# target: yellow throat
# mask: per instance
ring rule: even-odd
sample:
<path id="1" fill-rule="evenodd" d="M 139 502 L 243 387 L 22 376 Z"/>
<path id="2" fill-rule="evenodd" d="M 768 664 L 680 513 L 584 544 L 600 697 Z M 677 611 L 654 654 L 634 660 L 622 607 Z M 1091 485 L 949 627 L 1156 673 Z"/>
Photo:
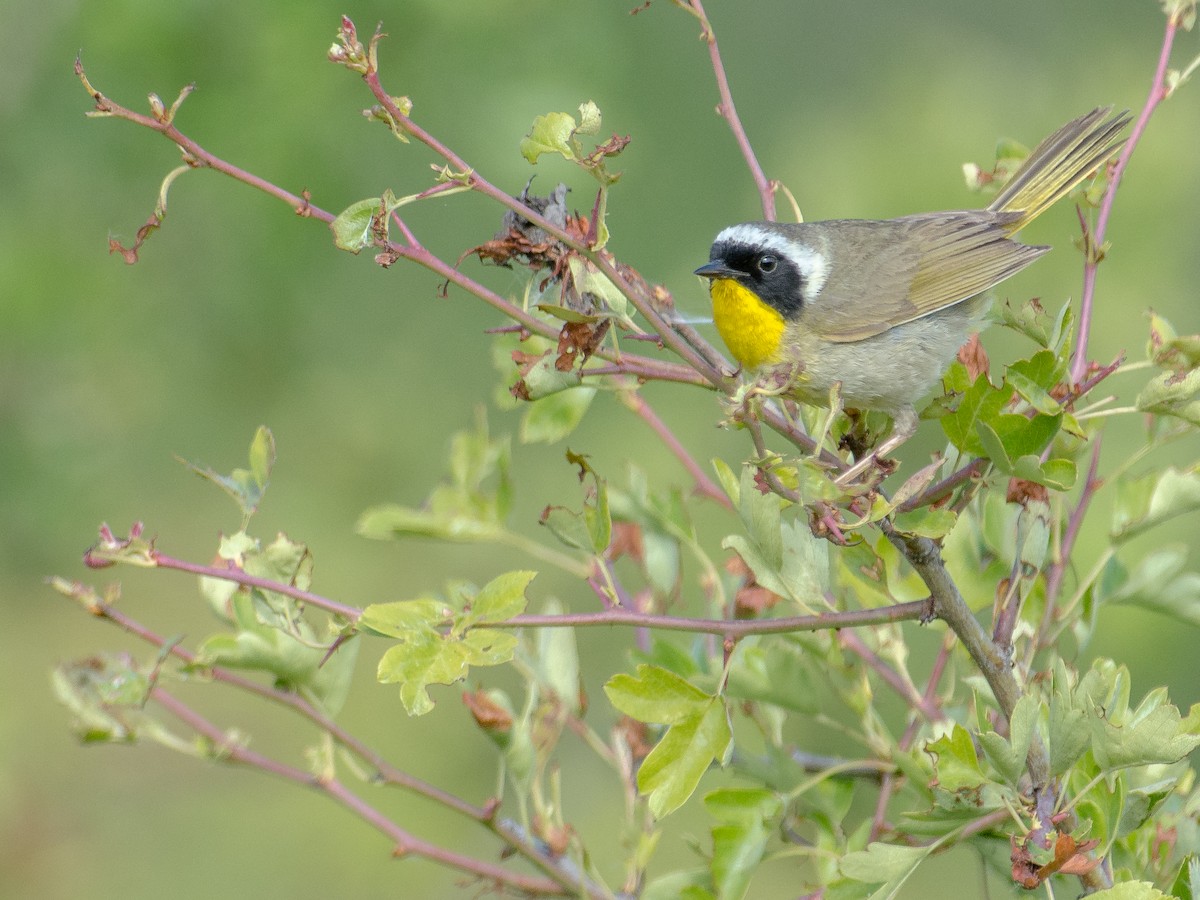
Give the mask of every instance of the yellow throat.
<path id="1" fill-rule="evenodd" d="M 782 340 L 786 324 L 779 312 L 759 299 L 752 291 L 731 279 L 718 278 L 711 281 L 710 290 L 715 325 L 729 351 L 744 369 L 750 370 L 780 359 Z"/>

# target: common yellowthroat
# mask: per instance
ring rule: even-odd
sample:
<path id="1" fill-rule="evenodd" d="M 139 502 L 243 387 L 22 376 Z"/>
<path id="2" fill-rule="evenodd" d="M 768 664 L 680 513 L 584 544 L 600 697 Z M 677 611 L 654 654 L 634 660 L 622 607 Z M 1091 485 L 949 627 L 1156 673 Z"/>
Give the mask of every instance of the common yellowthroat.
<path id="1" fill-rule="evenodd" d="M 970 333 L 980 327 L 990 302 L 989 289 L 1028 266 L 1051 248 L 1013 241 L 1015 234 L 1090 175 L 1120 146 L 1131 115 L 1102 107 L 1067 123 L 1040 143 L 987 208 L 915 214 L 888 220 L 835 220 L 800 223 L 751 222 L 727 227 L 716 236 L 707 263 L 695 271 L 709 280 L 715 325 L 731 353 L 746 371 L 785 365 L 793 369 L 789 393 L 806 402 L 825 405 L 835 382 L 846 406 L 886 412 L 893 418 L 892 436 L 842 478 L 889 452 L 913 434 L 918 423 L 914 405 L 939 378 Z"/>

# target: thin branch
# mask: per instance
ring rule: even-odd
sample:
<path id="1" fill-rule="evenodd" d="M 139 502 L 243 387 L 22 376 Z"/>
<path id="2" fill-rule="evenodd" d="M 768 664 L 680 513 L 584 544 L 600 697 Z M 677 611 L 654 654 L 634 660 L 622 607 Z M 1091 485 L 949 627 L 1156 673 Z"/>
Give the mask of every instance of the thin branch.
<path id="1" fill-rule="evenodd" d="M 448 850 L 418 838 L 372 807 L 335 778 L 321 777 L 273 759 L 230 740 L 224 731 L 157 685 L 151 692 L 150 698 L 216 747 L 213 757 L 221 761 L 249 766 L 324 793 L 394 842 L 394 856 L 419 856 L 493 882 L 535 895 L 562 896 L 573 889 L 546 878 L 513 873 L 501 866 Z"/>
<path id="2" fill-rule="evenodd" d="M 620 400 L 645 422 L 676 457 L 695 482 L 695 488 L 698 493 L 730 510 L 734 509 L 732 503 L 718 485 L 707 475 L 672 431 L 658 416 L 639 392 L 633 391 L 623 391 L 618 394 Z"/>
<path id="3" fill-rule="evenodd" d="M 631 626 L 660 630 L 705 633 L 731 638 L 736 640 L 752 635 L 836 629 L 923 619 L 931 613 L 929 600 L 897 603 L 886 607 L 771 619 L 733 620 L 695 618 L 662 615 L 615 609 L 601 612 L 550 614 L 521 614 L 500 622 L 489 622 L 490 628 Z"/>
<path id="4" fill-rule="evenodd" d="M 334 213 L 312 204 L 309 198 L 296 195 L 213 154 L 182 132 L 171 122 L 135 112 L 117 103 L 96 90 L 87 80 L 78 60 L 75 69 L 96 104 L 96 113 L 125 120 L 157 132 L 178 146 L 191 167 L 211 169 L 287 203 L 300 215 L 329 224 L 336 218 Z M 423 266 L 482 300 L 532 333 L 556 340 L 560 329 L 552 323 L 537 317 L 480 284 L 430 252 L 402 225 L 407 243 L 387 242 L 386 248 L 397 256 Z M 595 355 L 611 360 L 617 373 L 628 373 L 641 378 L 672 381 L 710 388 L 722 380 L 718 371 L 714 378 L 704 376 L 694 365 L 684 365 L 627 354 L 617 354 L 607 348 L 600 348 Z M 505 205 L 532 220 L 541 218 L 536 212 L 488 185 L 495 194 L 505 199 Z M 557 232 L 556 236 L 574 242 L 569 236 L 542 219 L 540 223 Z M 608 265 L 610 279 L 617 273 Z"/>
<path id="5" fill-rule="evenodd" d="M 840 631 L 838 637 L 842 646 L 856 654 L 892 688 L 910 708 L 918 712 L 930 722 L 937 721 L 942 717 L 940 708 L 920 694 L 912 683 L 870 649 L 862 639 L 854 631 Z"/>
<path id="6" fill-rule="evenodd" d="M 774 193 L 775 185 L 768 180 L 753 150 L 736 109 L 714 31 L 700 0 L 686 0 L 701 23 L 703 31 L 701 37 L 707 45 L 720 99 L 717 109 L 718 114 L 727 122 L 753 179 L 760 197 L 764 218 L 769 221 L 774 221 L 776 217 Z"/>
<path id="7" fill-rule="evenodd" d="M 598 252 L 577 239 L 517 198 L 512 196 L 486 180 L 451 149 L 414 122 L 399 106 L 381 84 L 377 70 L 368 70 L 362 77 L 380 105 L 405 132 L 441 156 L 453 169 L 462 174 L 464 181 L 474 190 L 489 197 L 545 231 L 556 240 L 586 257 L 604 273 L 630 301 L 667 346 L 714 385 L 721 386 L 724 380 L 720 371 L 713 367 L 705 356 L 697 353 L 689 343 L 680 337 L 659 313 L 653 300 L 619 270 L 607 253 Z"/>
<path id="8" fill-rule="evenodd" d="M 1169 14 L 1152 85 L 1147 99 L 1111 172 L 1108 185 L 1101 203 L 1094 231 L 1086 245 L 1090 248 L 1085 261 L 1077 337 L 1069 379 L 1074 383 L 1082 382 L 1089 366 L 1087 354 L 1093 308 L 1097 270 L 1116 193 L 1133 152 L 1141 138 L 1155 109 L 1168 95 L 1166 80 L 1171 49 L 1180 23 Z"/>
<path id="9" fill-rule="evenodd" d="M 200 576 L 235 582 L 239 584 L 281 594 L 311 605 L 355 623 L 363 611 L 356 607 L 345 605 L 326 597 L 283 583 L 252 575 L 230 563 L 226 567 L 207 566 L 171 557 L 155 551 L 154 558 L 158 567 L 191 573 Z"/>
<path id="10" fill-rule="evenodd" d="M 548 856 L 518 828 L 496 816 L 496 803 L 478 806 L 395 767 L 377 751 L 345 729 L 299 694 L 259 683 L 218 666 L 207 666 L 204 671 L 211 679 L 290 709 L 306 719 L 373 769 L 380 783 L 400 788 L 424 797 L 481 824 L 514 851 L 573 893 L 580 889 L 578 874 L 563 870 L 555 859 Z M 106 602 L 88 606 L 92 614 L 112 623 L 159 649 L 166 648 L 170 655 L 190 666 L 198 664 L 198 658 L 175 642 L 170 642 Z M 598 899 L 608 895 L 592 885 L 587 885 L 588 896 Z"/>

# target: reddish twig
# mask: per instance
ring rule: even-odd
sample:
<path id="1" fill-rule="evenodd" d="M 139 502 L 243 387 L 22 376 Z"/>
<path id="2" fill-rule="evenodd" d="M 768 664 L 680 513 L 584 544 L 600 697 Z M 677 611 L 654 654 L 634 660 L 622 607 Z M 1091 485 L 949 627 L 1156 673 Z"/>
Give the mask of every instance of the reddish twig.
<path id="1" fill-rule="evenodd" d="M 504 885 L 533 895 L 560 896 L 569 893 L 574 894 L 577 886 L 567 887 L 547 878 L 514 873 L 496 864 L 477 859 L 436 845 L 417 837 L 374 808 L 332 776 L 320 776 L 278 761 L 229 739 L 228 735 L 213 723 L 157 685 L 150 693 L 151 699 L 214 746 L 214 759 L 251 767 L 323 793 L 381 832 L 394 843 L 393 856 L 419 856 L 473 875 L 497 885 Z"/>
<path id="2" fill-rule="evenodd" d="M 1096 277 L 1107 227 L 1119 185 L 1135 148 L 1142 136 L 1155 109 L 1168 95 L 1166 79 L 1170 54 L 1179 22 L 1169 14 L 1152 85 L 1145 103 L 1111 172 L 1108 185 L 1101 202 L 1094 231 L 1086 244 L 1089 249 L 1085 261 L 1076 344 L 1070 374 L 1071 381 L 1076 384 L 1083 380 L 1088 368 L 1087 350 L 1093 309 Z"/>
<path id="3" fill-rule="evenodd" d="M 736 109 L 714 32 L 703 6 L 702 0 L 686 0 L 692 12 L 702 24 L 701 38 L 707 45 L 720 99 L 717 109 L 718 114 L 727 122 L 753 179 L 760 197 L 764 218 L 773 222 L 776 217 L 774 193 L 775 185 L 766 176 L 753 150 Z"/>

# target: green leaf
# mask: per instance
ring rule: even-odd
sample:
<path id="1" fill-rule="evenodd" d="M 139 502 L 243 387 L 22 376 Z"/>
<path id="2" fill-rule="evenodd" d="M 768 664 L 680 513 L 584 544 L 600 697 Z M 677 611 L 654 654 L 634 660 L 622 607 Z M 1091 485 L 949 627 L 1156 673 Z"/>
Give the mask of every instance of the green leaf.
<path id="1" fill-rule="evenodd" d="M 1200 369 L 1193 369 L 1185 373 L 1165 372 L 1158 375 L 1145 386 L 1136 398 L 1135 406 L 1140 411 L 1158 415 L 1169 415 L 1195 425 L 1200 425 Z"/>
<path id="2" fill-rule="evenodd" d="M 249 452 L 249 469 L 236 468 L 228 476 L 218 474 L 212 468 L 181 460 L 191 471 L 221 488 L 238 504 L 243 516 L 243 527 L 256 512 L 268 485 L 270 474 L 276 458 L 274 438 L 270 430 L 264 426 L 260 426 L 252 440 Z"/>
<path id="3" fill-rule="evenodd" d="M 943 429 L 951 443 L 962 452 L 974 456 L 984 455 L 984 447 L 980 441 L 978 425 L 993 423 L 1012 396 L 1013 388 L 1007 384 L 998 389 L 991 384 L 986 373 L 981 373 L 960 398 L 954 411 L 940 419 Z"/>
<path id="4" fill-rule="evenodd" d="M 357 254 L 366 247 L 374 245 L 373 225 L 383 206 L 383 200 L 379 197 L 372 197 L 355 202 L 338 214 L 330 225 L 334 238 L 335 245 L 338 249 Z"/>
<path id="5" fill-rule="evenodd" d="M 1173 900 L 1170 896 L 1161 892 L 1152 883 L 1140 881 L 1136 882 L 1124 882 L 1088 895 L 1088 900 Z"/>
<path id="6" fill-rule="evenodd" d="M 762 860 L 767 843 L 774 830 L 774 825 L 782 810 L 782 803 L 777 794 L 761 789 L 737 789 L 731 788 L 710 792 L 704 799 L 706 809 L 719 823 L 712 828 L 713 846 L 711 866 L 716 895 L 723 900 L 739 900 L 746 895 L 751 878 Z"/>
<path id="7" fill-rule="evenodd" d="M 1099 599 L 1106 603 L 1123 604 L 1151 610 L 1174 618 L 1189 625 L 1200 626 L 1200 573 L 1185 570 L 1189 552 L 1184 545 L 1172 545 L 1150 553 L 1141 560 L 1132 572 L 1126 573 L 1114 559 L 1106 571 L 1120 569 L 1121 584 Z"/>
<path id="8" fill-rule="evenodd" d="M 872 842 L 865 850 L 848 853 L 840 860 L 839 869 L 843 875 L 853 880 L 868 883 L 884 883 L 886 891 L 877 891 L 872 897 L 891 897 L 931 852 L 935 845 L 920 847 L 911 847 Z"/>
<path id="9" fill-rule="evenodd" d="M 1176 516 L 1200 509 L 1200 475 L 1193 469 L 1181 471 L 1171 467 L 1136 478 L 1118 480 L 1113 513 L 1112 536 L 1120 542 L 1142 533 Z"/>
<path id="10" fill-rule="evenodd" d="M 459 631 L 476 625 L 504 621 L 524 612 L 527 604 L 525 592 L 529 584 L 538 573 L 532 571 L 513 571 L 496 576 L 470 600 L 469 608 L 455 625 L 455 630 Z"/>
<path id="11" fill-rule="evenodd" d="M 1040 711 L 1040 704 L 1031 694 L 1024 694 L 1018 702 L 1011 717 L 1008 740 L 993 731 L 981 732 L 978 736 L 980 745 L 989 760 L 1010 786 L 1016 787 L 1026 768 L 1026 760 Z"/>
<path id="12" fill-rule="evenodd" d="M 606 683 L 604 690 L 614 707 L 635 719 L 646 723 L 675 724 L 703 715 L 713 697 L 681 677 L 661 667 L 644 664 L 638 666 L 636 676 L 620 672 Z"/>
<path id="13" fill-rule="evenodd" d="M 976 425 L 982 455 L 987 455 L 1001 472 L 1050 487 L 1056 490 L 1067 490 L 1073 485 L 1076 477 L 1076 465 L 1068 459 L 1049 459 L 1044 464 L 1038 456 L 1061 427 L 1062 414 L 1052 417 L 1038 415 L 1031 421 L 1017 415 L 1000 415 L 990 423 L 979 421 Z"/>
<path id="14" fill-rule="evenodd" d="M 378 665 L 377 678 L 382 683 L 399 683 L 401 700 L 409 715 L 421 715 L 433 709 L 433 702 L 428 693 L 428 686 L 432 684 L 448 685 L 465 678 L 471 665 L 497 665 L 511 660 L 517 641 L 516 636 L 489 629 L 476 629 L 469 631 L 460 639 L 442 635 L 431 629 L 410 631 L 385 652 Z"/>
<path id="15" fill-rule="evenodd" d="M 708 694 L 673 673 L 659 667 L 643 664 L 638 666 L 636 677 L 623 673 L 615 676 L 605 685 L 605 691 L 614 707 L 640 721 L 670 725 L 663 737 L 643 762 L 638 773 L 639 792 L 649 795 L 650 811 L 659 819 L 681 806 L 697 788 L 700 779 L 714 761 L 723 760 L 730 746 L 731 734 L 726 710 L 721 698 Z"/>
<path id="16" fill-rule="evenodd" d="M 519 436 L 522 443 L 555 443 L 569 436 L 582 420 L 596 394 L 596 389 L 588 386 L 577 386 L 529 402 L 522 417 Z"/>
<path id="17" fill-rule="evenodd" d="M 1195 853 L 1190 853 L 1182 860 L 1179 871 L 1171 889 L 1171 895 L 1178 900 L 1197 900 L 1200 896 L 1200 862 Z"/>
<path id="18" fill-rule="evenodd" d="M 492 541 L 504 539 L 508 533 L 503 524 L 511 505 L 511 484 L 509 474 L 511 448 L 508 438 L 489 437 L 486 419 L 481 410 L 475 431 L 458 432 L 452 439 L 449 456 L 449 475 L 432 492 L 420 509 L 397 504 L 386 504 L 369 509 L 362 514 L 356 526 L 357 533 L 373 539 L 389 539 L 412 536 L 432 537 L 449 541 Z"/>
<path id="19" fill-rule="evenodd" d="M 701 713 L 671 726 L 640 766 L 637 777 L 639 792 L 649 795 L 648 804 L 652 814 L 659 820 L 677 809 L 692 795 L 704 774 L 713 763 L 723 760 L 729 749 L 732 737 L 726 710 L 719 697 L 709 697 Z"/>
<path id="20" fill-rule="evenodd" d="M 575 628 L 542 628 L 536 630 L 534 669 L 539 683 L 550 690 L 568 710 L 575 714 L 581 713 L 582 686 Z M 564 607 L 559 601 L 551 599 L 544 604 L 541 612 L 550 616 L 564 613 Z"/>
<path id="21" fill-rule="evenodd" d="M 1077 688 L 1077 704 L 1087 710 L 1092 732 L 1091 749 L 1097 765 L 1106 772 L 1126 767 L 1177 762 L 1200 745 L 1200 705 L 1194 706 L 1185 719 L 1168 700 L 1165 688 L 1154 689 L 1146 695 L 1136 709 L 1129 709 L 1130 679 L 1128 670 L 1108 660 L 1096 660 Z"/>
<path id="22" fill-rule="evenodd" d="M 589 100 L 579 106 L 580 119 L 576 132 L 580 134 L 595 135 L 599 133 L 601 126 L 601 111 L 593 101 Z"/>
<path id="23" fill-rule="evenodd" d="M 419 632 L 426 632 L 436 627 L 447 624 L 452 620 L 455 612 L 444 600 L 430 597 L 420 599 L 373 604 L 364 609 L 357 623 L 360 629 L 365 629 L 380 635 L 403 638 Z"/>
<path id="24" fill-rule="evenodd" d="M 1005 379 L 1025 401 L 1029 403 L 1037 412 L 1047 416 L 1057 416 L 1061 411 L 1061 404 L 1051 396 L 1050 391 L 1061 381 L 1066 369 L 1065 361 L 1049 350 L 1044 350 L 1025 360 L 1019 360 L 1007 366 Z"/>
<path id="25" fill-rule="evenodd" d="M 956 723 L 948 734 L 926 744 L 926 752 L 935 755 L 935 775 L 938 787 L 949 793 L 970 792 L 976 790 L 986 783 L 987 779 L 981 769 L 970 734 L 960 725 Z"/>
<path id="26" fill-rule="evenodd" d="M 524 387 L 521 395 L 523 399 L 534 401 L 543 399 L 561 392 L 579 388 L 582 383 L 582 374 L 578 368 L 573 366 L 565 371 L 558 368 L 557 364 L 558 354 L 548 351 L 532 365 L 523 368 L 520 382 Z"/>
<path id="27" fill-rule="evenodd" d="M 1054 664 L 1054 675 L 1047 722 L 1047 740 L 1050 757 L 1051 775 L 1064 775 L 1082 757 L 1089 747 L 1091 739 L 1091 728 L 1086 711 L 1075 694 L 1072 679 L 1062 659 L 1057 657 Z"/>
<path id="28" fill-rule="evenodd" d="M 126 656 L 104 655 L 57 665 L 51 673 L 52 686 L 57 700 L 68 709 L 72 717 L 72 727 L 79 739 L 86 743 L 152 741 L 172 750 L 195 756 L 198 751 L 197 742 L 177 735 L 155 717 L 148 702 L 167 653 L 181 639 L 174 639 L 166 644 L 154 664 L 144 667 L 136 666 Z"/>
<path id="29" fill-rule="evenodd" d="M 608 276 L 599 270 L 590 260 L 575 255 L 568 257 L 568 266 L 574 284 L 579 293 L 590 295 L 600 308 L 616 316 L 620 322 L 628 327 L 632 324 L 628 312 L 629 301 Z"/>
<path id="30" fill-rule="evenodd" d="M 827 542 L 816 540 L 808 526 L 795 521 L 783 523 L 781 516 L 781 500 L 774 493 L 763 493 L 755 483 L 755 467 L 747 465 L 743 469 L 737 493 L 738 510 L 746 531 L 746 535 L 730 535 L 723 540 L 722 546 L 736 551 L 750 569 L 761 586 L 791 600 L 805 610 L 811 610 L 820 604 L 830 581 L 830 561 Z"/>
<path id="31" fill-rule="evenodd" d="M 729 669 L 726 691 L 730 698 L 766 703 L 797 712 L 810 714 L 818 711 L 820 689 L 815 679 L 809 654 L 802 648 L 788 644 L 750 645 L 744 642 L 738 648 Z"/>
<path id="32" fill-rule="evenodd" d="M 914 510 L 896 515 L 893 520 L 894 527 L 900 532 L 927 537 L 936 540 L 940 540 L 952 531 L 958 519 L 958 514 L 949 508 L 924 506 Z"/>
<path id="33" fill-rule="evenodd" d="M 576 120 L 568 113 L 557 112 L 538 116 L 534 120 L 530 133 L 520 142 L 520 151 L 530 164 L 536 164 L 540 156 L 546 153 L 559 153 L 569 161 L 577 158 L 571 139 L 576 129 Z"/>

